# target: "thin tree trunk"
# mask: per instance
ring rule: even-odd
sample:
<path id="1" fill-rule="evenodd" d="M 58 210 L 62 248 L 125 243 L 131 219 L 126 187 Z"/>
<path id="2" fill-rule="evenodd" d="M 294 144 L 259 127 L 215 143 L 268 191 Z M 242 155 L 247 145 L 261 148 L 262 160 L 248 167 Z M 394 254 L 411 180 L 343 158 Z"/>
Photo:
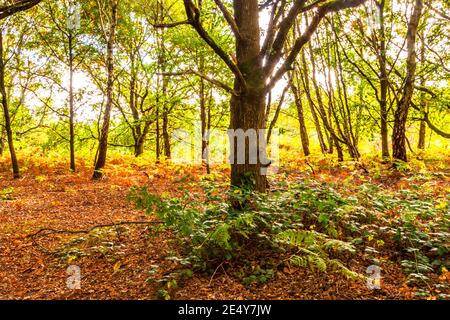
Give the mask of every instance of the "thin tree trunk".
<path id="1" fill-rule="evenodd" d="M 16 179 L 20 178 L 20 172 L 17 158 L 14 146 L 13 135 L 11 124 L 11 119 L 9 111 L 8 101 L 7 96 L 5 84 L 5 63 L 3 57 L 3 29 L 0 29 L 0 92 L 2 96 L 2 103 L 4 115 L 4 122 L 8 144 L 11 158 L 11 162 L 13 171 L 13 177 Z"/>
<path id="2" fill-rule="evenodd" d="M 210 92 L 210 97 L 207 108 L 207 131 L 208 133 L 206 139 L 206 145 L 208 149 L 209 150 L 210 141 L 210 137 L 209 133 L 211 132 L 211 112 L 212 96 L 212 92 Z M 210 161 L 209 156 L 210 158 L 209 151 L 206 156 L 206 161 L 207 159 L 206 166 L 207 174 L 210 174 L 211 172 Z"/>
<path id="3" fill-rule="evenodd" d="M 138 157 L 144 153 L 144 145 L 145 141 L 142 137 L 138 139 L 135 145 L 135 156 Z"/>
<path id="4" fill-rule="evenodd" d="M 166 105 L 164 105 L 163 120 L 163 131 L 164 149 L 164 153 L 165 159 L 171 159 L 171 147 L 170 143 L 169 124 L 169 113 L 168 109 Z"/>
<path id="5" fill-rule="evenodd" d="M 5 148 L 5 131 L 3 125 L 0 129 L 0 156 L 4 156 L 3 155 Z"/>
<path id="6" fill-rule="evenodd" d="M 406 79 L 401 100 L 399 101 L 395 115 L 395 120 L 394 124 L 392 141 L 393 143 L 393 155 L 394 159 L 406 162 L 408 160 L 406 146 L 406 124 L 411 101 L 414 89 L 417 60 L 416 62 L 416 43 L 417 31 L 422 12 L 423 4 L 421 0 L 416 0 L 412 15 L 408 25 L 407 40 L 408 55 L 407 60 L 407 70 Z"/>
<path id="7" fill-rule="evenodd" d="M 201 149 L 202 165 L 208 168 L 208 161 L 209 163 L 208 154 L 208 150 L 207 129 L 207 116 L 205 92 L 205 84 L 203 79 L 200 79 L 200 110 L 201 132 Z M 200 66 L 200 72 L 204 72 L 203 68 L 204 64 L 203 56 L 201 57 Z"/>
<path id="8" fill-rule="evenodd" d="M 73 88 L 74 66 L 73 43 L 73 37 L 71 33 L 69 33 L 68 44 L 69 42 L 69 70 L 70 74 L 69 95 L 69 131 L 70 138 L 69 136 L 70 152 L 70 170 L 75 173 L 76 170 L 75 155 L 75 143 L 74 120 L 74 95 Z"/>
<path id="9" fill-rule="evenodd" d="M 292 84 L 292 79 L 290 79 L 289 82 L 289 84 L 284 88 L 281 96 L 276 108 L 274 116 L 271 122 L 270 122 L 267 134 L 267 137 L 266 140 L 268 144 L 272 135 L 273 130 L 275 127 L 279 117 L 281 110 L 283 104 L 285 99 L 286 94 L 289 89 L 291 82 Z"/>
<path id="10" fill-rule="evenodd" d="M 161 75 L 159 81 L 160 79 L 161 90 L 160 95 L 158 99 L 158 104 L 162 102 L 162 110 L 158 109 L 158 120 L 160 115 L 162 116 L 162 129 L 158 121 L 157 125 L 157 140 L 158 138 L 157 147 L 157 159 L 159 160 L 161 151 L 163 151 L 165 159 L 171 159 L 171 151 L 169 129 L 169 112 L 167 104 L 167 77 L 165 76 L 166 70 L 166 64 L 165 31 L 164 29 L 161 29 L 161 33 L 157 34 L 158 38 L 157 40 L 158 54 L 158 64 Z M 162 3 L 158 1 L 157 4 L 157 20 L 163 22 L 165 15 L 164 8 Z M 161 150 L 160 140 L 162 137 L 163 143 L 163 150 Z M 160 112 L 162 111 L 162 115 Z"/>
<path id="11" fill-rule="evenodd" d="M 387 58 L 386 41 L 385 18 L 385 7 L 386 2 L 385 0 L 381 0 L 378 5 L 379 10 L 380 30 L 380 53 L 378 56 L 380 67 L 380 99 L 379 103 L 380 107 L 380 113 L 381 117 L 380 121 L 381 131 L 380 131 L 382 143 L 382 157 L 386 159 L 390 157 L 389 145 L 388 136 L 388 118 L 387 99 L 389 86 L 389 82 L 387 68 Z"/>
<path id="12" fill-rule="evenodd" d="M 159 95 L 157 92 L 156 107 L 156 156 L 157 164 L 160 160 L 161 152 L 160 139 L 161 141 L 160 126 L 160 120 L 159 99 Z"/>
<path id="13" fill-rule="evenodd" d="M 298 88 L 292 83 L 291 86 L 291 90 L 294 96 L 297 112 L 299 120 L 300 131 L 300 135 L 302 147 L 303 152 L 305 156 L 309 156 L 310 154 L 309 143 L 309 139 L 306 126 L 303 104 L 301 98 Z"/>
<path id="14" fill-rule="evenodd" d="M 337 90 L 341 104 L 342 108 L 341 107 L 342 113 L 341 111 L 344 133 L 344 139 L 348 145 L 349 153 L 352 159 L 357 160 L 361 157 L 358 149 L 357 142 L 354 131 L 352 122 L 351 113 L 348 103 L 348 99 L 347 86 L 345 82 L 342 63 L 341 55 L 339 49 L 337 45 L 335 45 L 335 53 L 337 62 L 336 65 L 336 69 L 339 80 L 337 83 Z M 331 87 L 331 71 L 328 67 L 328 80 Z M 339 142 L 335 141 L 338 146 Z"/>
<path id="15" fill-rule="evenodd" d="M 303 69 L 301 76 L 302 76 L 305 93 L 308 101 L 313 118 L 313 120 L 316 130 L 318 139 L 322 154 L 325 154 L 329 151 L 325 143 L 320 123 L 319 118 L 315 109 L 314 103 L 312 99 L 312 95 L 310 89 L 310 84 L 308 75 L 309 73 L 306 62 L 306 58 L 303 50 L 301 54 L 302 64 Z"/>
<path id="16" fill-rule="evenodd" d="M 426 122 L 424 121 L 420 121 L 419 136 L 418 145 L 418 149 L 423 150 L 425 150 L 426 140 Z"/>
<path id="17" fill-rule="evenodd" d="M 163 108 L 163 112 L 162 116 L 163 120 L 162 132 L 162 136 L 164 144 L 164 153 L 165 159 L 171 159 L 171 149 L 169 129 L 169 111 L 170 113 L 167 103 L 167 93 L 168 79 L 163 74 L 162 79 L 162 86 Z M 164 65 L 162 68 L 164 73 L 165 71 Z"/>
<path id="18" fill-rule="evenodd" d="M 108 75 L 107 86 L 107 98 L 100 139 L 99 144 L 99 151 L 94 170 L 93 179 L 97 180 L 103 178 L 103 173 L 102 171 L 106 163 L 109 130 L 112 105 L 113 100 L 112 99 L 114 83 L 114 47 L 117 22 L 117 14 L 118 0 L 111 0 L 111 18 L 107 46 L 107 71 Z"/>
<path id="19" fill-rule="evenodd" d="M 161 68 L 163 73 L 162 78 L 162 86 L 163 108 L 163 112 L 162 117 L 163 119 L 162 134 L 164 145 L 164 153 L 165 159 L 171 159 L 171 147 L 170 143 L 169 124 L 169 108 L 167 104 L 167 93 L 168 79 L 164 74 L 166 71 L 165 67 L 165 63 L 163 61 Z"/>
<path id="20" fill-rule="evenodd" d="M 419 134 L 418 145 L 418 149 L 423 150 L 425 150 L 426 142 L 426 130 L 427 126 L 425 121 L 423 120 L 421 121 L 420 122 Z M 420 108 L 422 113 L 423 113 L 427 112 L 426 107 L 425 93 L 422 91 L 420 94 Z M 424 64 L 425 62 L 425 37 L 424 33 L 422 33 L 421 48 L 421 63 Z M 423 74 L 420 78 L 420 84 L 421 88 L 426 86 L 426 80 L 424 75 Z"/>
<path id="21" fill-rule="evenodd" d="M 136 60 L 135 56 L 134 49 L 132 49 L 129 55 L 130 61 L 130 68 L 129 99 L 129 106 L 132 114 L 133 120 L 131 127 L 132 132 L 134 141 L 134 152 L 136 158 L 143 154 L 144 150 L 145 137 L 142 131 L 142 125 L 138 109 L 138 97 L 136 85 L 137 80 L 136 67 Z"/>

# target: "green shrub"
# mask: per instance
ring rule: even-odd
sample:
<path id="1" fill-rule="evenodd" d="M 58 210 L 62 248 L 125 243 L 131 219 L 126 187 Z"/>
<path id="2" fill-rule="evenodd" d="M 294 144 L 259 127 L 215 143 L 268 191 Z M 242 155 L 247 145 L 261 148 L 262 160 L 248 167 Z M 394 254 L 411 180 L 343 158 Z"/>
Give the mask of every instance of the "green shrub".
<path id="1" fill-rule="evenodd" d="M 205 181 L 203 195 L 193 195 L 186 191 L 180 197 L 158 196 L 152 194 L 145 188 L 132 188 L 128 198 L 150 214 L 154 214 L 163 222 L 161 230 L 171 230 L 176 249 L 171 258 L 178 262 L 179 270 L 159 280 L 173 288 L 175 283 L 179 284 L 180 277 L 191 276 L 193 272 L 215 273 L 220 267 L 227 268 L 246 285 L 263 283 L 275 277 L 275 270 L 286 264 L 312 269 L 316 272 L 336 271 L 352 279 L 362 279 L 361 275 L 350 269 L 345 262 L 356 255 L 378 265 L 387 252 L 380 253 L 385 245 L 394 246 L 398 262 L 409 276 L 408 282 L 418 286 L 429 286 L 429 273 L 448 269 L 449 237 L 450 221 L 449 200 L 433 200 L 417 187 L 412 190 L 387 191 L 375 185 L 345 186 L 347 194 L 339 193 L 335 185 L 305 180 L 296 183 L 282 184 L 285 190 L 264 194 L 254 193 L 247 189 L 231 189 L 227 194 L 223 193 L 224 186 Z M 236 201 L 242 205 L 241 211 L 234 209 L 230 204 Z M 189 190 L 189 186 L 180 189 Z"/>
<path id="2" fill-rule="evenodd" d="M 150 214 L 155 214 L 163 223 L 163 228 L 172 231 L 179 249 L 177 253 L 185 263 L 179 268 L 212 273 L 222 264 L 244 267 L 245 272 L 234 272 L 246 285 L 266 282 L 274 276 L 273 269 L 281 264 L 286 254 L 291 255 L 290 261 L 297 266 L 308 266 L 302 263 L 294 263 L 305 257 L 311 264 L 317 265 L 317 270 L 324 271 L 328 268 L 340 271 L 353 279 L 357 275 L 345 267 L 343 263 L 328 256 L 332 251 L 335 256 L 345 251 L 354 254 L 353 246 L 349 243 L 329 237 L 337 235 L 332 213 L 340 206 L 347 202 L 332 190 L 312 190 L 303 185 L 297 185 L 288 192 L 275 192 L 269 195 L 253 193 L 245 189 L 233 189 L 224 197 L 218 196 L 220 187 L 207 184 L 205 188 L 205 198 L 196 198 L 186 192 L 179 198 L 159 197 L 148 192 L 147 188 L 132 188 L 128 198 Z M 309 243 L 308 236 L 304 239 L 307 246 L 301 248 L 302 255 L 293 256 L 298 250 L 289 235 L 315 234 L 313 243 Z M 306 231 L 304 223 L 320 223 L 329 234 Z M 247 206 L 242 210 L 236 210 L 230 204 L 230 199 L 237 200 Z M 268 261 L 263 252 L 270 252 L 279 257 L 273 261 Z M 331 215 L 326 222 L 321 217 L 321 213 Z M 256 260 L 258 264 L 256 268 L 248 262 Z"/>

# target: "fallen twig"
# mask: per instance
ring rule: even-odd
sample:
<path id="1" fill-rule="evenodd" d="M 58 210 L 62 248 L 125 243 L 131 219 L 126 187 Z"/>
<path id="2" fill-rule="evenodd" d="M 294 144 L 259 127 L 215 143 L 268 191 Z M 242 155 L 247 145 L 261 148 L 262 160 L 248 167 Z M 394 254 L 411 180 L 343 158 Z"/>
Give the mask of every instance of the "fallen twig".
<path id="1" fill-rule="evenodd" d="M 312 165 L 307 161 L 305 163 L 309 166 L 311 170 L 313 175 L 317 174 L 316 173 Z"/>
<path id="2" fill-rule="evenodd" d="M 37 246 L 39 250 L 47 254 L 53 255 L 58 253 L 57 252 L 53 252 L 47 249 L 41 245 L 36 241 L 36 237 L 41 236 L 47 236 L 53 234 L 88 234 L 96 229 L 112 227 L 116 227 L 126 225 L 143 225 L 160 224 L 164 222 L 158 221 L 125 221 L 123 222 L 95 225 L 88 229 L 84 230 L 59 230 L 48 228 L 43 228 L 32 234 L 27 235 L 26 238 L 31 238 L 33 244 Z"/>
<path id="3" fill-rule="evenodd" d="M 124 221 L 126 222 L 121 222 L 108 224 L 96 225 L 91 227 L 91 228 L 84 230 L 57 230 L 48 228 L 44 228 L 39 230 L 33 234 L 27 235 L 27 238 L 33 238 L 47 231 L 50 232 L 45 234 L 45 235 L 54 234 L 81 234 L 79 233 L 87 234 L 93 231 L 93 230 L 101 228 L 114 227 L 125 225 L 143 225 L 156 224 L 160 224 L 163 222 L 159 221 Z"/>

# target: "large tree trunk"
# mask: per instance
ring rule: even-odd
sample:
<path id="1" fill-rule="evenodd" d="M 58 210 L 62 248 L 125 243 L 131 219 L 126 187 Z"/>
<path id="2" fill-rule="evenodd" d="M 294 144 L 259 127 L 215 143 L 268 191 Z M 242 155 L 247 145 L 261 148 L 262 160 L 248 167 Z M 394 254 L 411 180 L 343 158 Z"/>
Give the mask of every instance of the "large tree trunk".
<path id="1" fill-rule="evenodd" d="M 239 138 L 230 134 L 230 139 L 231 147 L 234 151 L 231 156 L 231 182 L 233 186 L 244 186 L 250 183 L 254 186 L 254 189 L 261 192 L 265 192 L 266 188 L 266 175 L 261 164 L 260 152 L 265 153 L 264 139 L 265 132 L 260 130 L 264 127 L 264 99 L 261 99 L 261 94 L 256 91 L 247 93 L 238 97 L 233 97 L 231 104 L 231 128 L 237 136 L 244 137 L 245 144 L 238 143 Z"/>
<path id="2" fill-rule="evenodd" d="M 338 162 L 343 162 L 344 160 L 344 155 L 343 150 L 341 145 L 337 139 L 333 139 L 332 141 L 336 146 Z M 353 159 L 355 158 L 354 155 L 353 156 L 351 151 L 350 154 Z M 350 151 L 352 150 L 350 149 L 349 149 Z"/>
<path id="3" fill-rule="evenodd" d="M 4 117 L 4 124 L 10 153 L 13 172 L 13 176 L 15 179 L 20 178 L 20 172 L 17 158 L 14 146 L 13 138 L 13 134 L 11 126 L 11 121 L 5 84 L 5 63 L 3 57 L 3 31 L 4 30 L 0 29 L 0 92 L 2 96 L 1 102 L 3 107 Z"/>
<path id="4" fill-rule="evenodd" d="M 244 148 L 239 148 L 238 140 L 231 134 L 230 139 L 231 148 L 235 151 L 231 153 L 231 182 L 233 186 L 243 186 L 251 184 L 256 191 L 265 192 L 267 186 L 266 169 L 261 161 L 266 157 L 265 134 L 262 130 L 265 126 L 265 103 L 266 97 L 262 61 L 260 54 L 259 8 L 257 0 L 234 0 L 235 19 L 241 35 L 236 42 L 236 59 L 247 86 L 246 91 L 237 76 L 235 82 L 235 91 L 239 94 L 233 96 L 231 100 L 231 116 L 230 129 L 234 130 L 234 133 L 239 134 L 237 130 L 242 129 L 247 136 L 245 139 Z"/>
<path id="5" fill-rule="evenodd" d="M 201 21 L 201 1 L 197 1 L 197 5 L 191 0 L 183 0 L 188 22 L 194 27 L 199 35 L 222 60 L 235 75 L 234 91 L 222 82 L 221 87 L 232 93 L 231 106 L 230 136 L 231 152 L 230 156 L 231 168 L 231 182 L 233 186 L 243 186 L 251 181 L 251 189 L 263 192 L 267 189 L 267 169 L 270 163 L 267 159 L 264 131 L 266 117 L 265 112 L 266 95 L 275 85 L 292 67 L 301 49 L 310 39 L 326 14 L 361 5 L 366 0 L 343 0 L 329 1 L 320 6 L 312 21 L 300 37 L 296 39 L 292 47 L 287 54 L 284 62 L 281 67 L 277 68 L 282 59 L 287 38 L 296 18 L 305 7 L 306 1 L 294 1 L 290 9 L 285 11 L 288 1 L 275 2 L 267 1 L 264 6 L 279 6 L 279 12 L 278 31 L 272 34 L 272 25 L 261 49 L 261 31 L 259 27 L 259 18 L 260 8 L 258 0 L 233 0 L 234 17 L 230 14 L 222 1 L 216 0 L 215 3 L 222 13 L 236 37 L 236 54 L 231 58 L 214 40 L 203 27 Z M 242 150 L 237 150 L 237 145 L 243 145 Z M 221 81 L 213 81 L 217 84 Z M 265 59 L 266 64 L 262 66 Z M 322 2 L 318 1 L 316 5 Z"/>
<path id="6" fill-rule="evenodd" d="M 135 157 L 138 157 L 144 153 L 145 138 L 142 136 L 135 141 L 134 150 Z"/>
<path id="7" fill-rule="evenodd" d="M 111 0 L 111 18 L 107 46 L 107 71 L 108 75 L 107 86 L 107 98 L 105 110 L 99 144 L 98 155 L 95 165 L 93 179 L 100 179 L 104 176 L 102 171 L 106 163 L 109 130 L 112 105 L 113 101 L 112 97 L 113 93 L 114 79 L 114 58 L 113 53 L 115 40 L 117 20 L 117 14 L 118 0 Z"/>
<path id="8" fill-rule="evenodd" d="M 407 65 L 407 72 L 402 97 L 398 104 L 395 114 L 395 119 L 392 138 L 393 146 L 393 156 L 395 160 L 407 161 L 406 136 L 406 124 L 412 97 L 413 96 L 416 70 L 417 61 L 416 56 L 416 43 L 417 31 L 422 11 L 423 5 L 422 0 L 416 0 L 412 16 L 409 22 L 407 36 L 407 46 L 408 50 Z"/>

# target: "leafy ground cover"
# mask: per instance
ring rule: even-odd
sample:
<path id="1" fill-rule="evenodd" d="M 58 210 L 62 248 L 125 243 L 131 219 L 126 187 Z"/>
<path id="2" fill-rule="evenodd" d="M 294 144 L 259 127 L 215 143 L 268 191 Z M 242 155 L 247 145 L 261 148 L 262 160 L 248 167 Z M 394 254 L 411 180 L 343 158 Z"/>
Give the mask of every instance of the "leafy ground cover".
<path id="1" fill-rule="evenodd" d="M 11 299 L 33 299 L 37 298 L 76 299 L 322 299 L 448 299 L 450 279 L 449 266 L 450 187 L 447 160 L 436 162 L 421 162 L 421 167 L 398 172 L 376 162 L 335 164 L 326 159 L 292 161 L 271 178 L 271 192 L 267 195 L 255 195 L 243 189 L 228 190 L 227 169 L 217 168 L 208 176 L 201 167 L 168 164 L 152 165 L 134 164 L 120 159 L 112 162 L 107 170 L 107 179 L 97 182 L 90 181 L 90 167 L 81 165 L 79 173 L 69 174 L 57 160 L 51 168 L 38 162 L 29 164 L 22 180 L 13 181 L 4 172 L 0 180 L 0 297 Z M 81 290 L 69 290 L 66 285 L 69 265 L 79 266 L 82 274 Z M 381 271 L 381 289 L 371 291 L 366 284 L 368 266 L 378 266 Z M 237 212 L 228 205 L 230 199 L 243 202 L 244 212 Z M 2 172 L 7 171 L 7 163 L 1 162 Z"/>

